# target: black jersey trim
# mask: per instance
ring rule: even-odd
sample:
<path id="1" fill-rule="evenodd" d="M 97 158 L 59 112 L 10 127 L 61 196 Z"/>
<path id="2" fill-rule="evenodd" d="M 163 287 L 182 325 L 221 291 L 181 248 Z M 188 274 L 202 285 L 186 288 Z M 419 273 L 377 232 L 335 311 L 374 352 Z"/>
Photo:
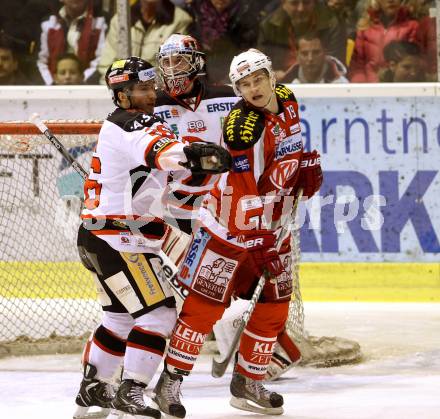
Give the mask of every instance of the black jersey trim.
<path id="1" fill-rule="evenodd" d="M 228 147 L 234 150 L 242 150 L 250 148 L 258 141 L 262 134 L 265 126 L 265 118 L 264 113 L 249 107 L 244 100 L 240 100 L 232 109 L 226 119 L 223 128 L 223 137 L 225 142 Z"/>
<path id="2" fill-rule="evenodd" d="M 141 130 L 147 127 L 151 127 L 155 122 L 163 122 L 162 118 L 155 115 L 149 115 L 143 112 L 136 110 L 127 110 L 118 108 L 108 116 L 107 120 L 115 124 L 123 130 L 127 132 L 132 132 L 136 131 Z"/>

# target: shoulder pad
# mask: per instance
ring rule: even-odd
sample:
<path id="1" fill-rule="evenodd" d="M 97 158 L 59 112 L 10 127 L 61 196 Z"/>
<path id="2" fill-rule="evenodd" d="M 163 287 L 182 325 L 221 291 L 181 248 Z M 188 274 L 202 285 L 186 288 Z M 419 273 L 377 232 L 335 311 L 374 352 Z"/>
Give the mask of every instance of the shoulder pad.
<path id="1" fill-rule="evenodd" d="M 292 101 L 297 102 L 296 98 L 293 92 L 283 84 L 277 84 L 276 87 L 276 94 L 278 98 L 282 102 L 288 101 Z"/>
<path id="2" fill-rule="evenodd" d="M 158 121 L 162 121 L 162 119 L 156 116 L 149 115 L 140 111 L 130 111 L 119 108 L 112 112 L 107 119 L 118 126 L 122 129 L 127 132 L 131 132 L 141 130 L 146 127 L 149 127 Z"/>
<path id="3" fill-rule="evenodd" d="M 264 114 L 256 110 L 248 108 L 243 100 L 241 100 L 235 104 L 225 121 L 223 128 L 223 139 L 230 149 L 241 150 L 249 148 L 258 141 L 264 129 L 265 124 L 264 119 Z"/>

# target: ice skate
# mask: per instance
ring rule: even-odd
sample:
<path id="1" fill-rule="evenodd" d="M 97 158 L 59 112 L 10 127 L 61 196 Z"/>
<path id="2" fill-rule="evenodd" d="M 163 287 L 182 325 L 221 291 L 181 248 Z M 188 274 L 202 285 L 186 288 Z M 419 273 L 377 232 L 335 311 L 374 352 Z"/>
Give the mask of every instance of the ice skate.
<path id="1" fill-rule="evenodd" d="M 155 387 L 153 401 L 162 412 L 172 417 L 180 418 L 184 418 L 186 414 L 186 411 L 180 400 L 180 386 L 183 379 L 181 375 L 169 373 L 165 367 Z"/>
<path id="2" fill-rule="evenodd" d="M 278 393 L 267 390 L 263 385 L 261 381 L 251 379 L 236 372 L 234 372 L 230 385 L 230 389 L 232 396 L 230 403 L 231 406 L 236 408 L 242 410 L 269 415 L 280 415 L 284 413 L 282 406 L 284 402 L 282 396 Z"/>
<path id="3" fill-rule="evenodd" d="M 113 389 L 111 385 L 94 378 L 96 375 L 97 371 L 96 367 L 88 363 L 84 367 L 84 375 L 76 400 L 77 408 L 73 417 L 75 419 L 102 418 L 106 418 L 109 412 L 111 402 L 114 396 Z M 101 410 L 90 413 L 89 409 L 94 406 L 98 406 Z"/>
<path id="4" fill-rule="evenodd" d="M 113 417 L 118 417 L 117 414 L 121 417 L 132 417 L 138 419 L 143 419 L 147 417 L 158 419 L 161 417 L 160 411 L 146 405 L 143 395 L 146 384 L 134 380 L 126 379 L 122 381 L 122 382 L 111 404 Z"/>

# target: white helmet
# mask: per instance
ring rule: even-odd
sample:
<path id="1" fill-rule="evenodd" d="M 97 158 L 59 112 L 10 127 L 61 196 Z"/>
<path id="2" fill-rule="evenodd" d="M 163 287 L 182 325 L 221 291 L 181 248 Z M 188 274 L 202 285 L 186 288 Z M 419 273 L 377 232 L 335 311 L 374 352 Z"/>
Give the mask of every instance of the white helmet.
<path id="1" fill-rule="evenodd" d="M 267 71 L 273 85 L 274 90 L 276 81 L 272 67 L 272 63 L 269 57 L 257 49 L 252 48 L 234 57 L 231 63 L 230 68 L 229 77 L 236 96 L 242 96 L 237 86 L 237 82 L 243 78 L 259 70 L 264 69 Z"/>
<path id="2" fill-rule="evenodd" d="M 160 47 L 159 51 L 156 56 L 160 71 L 160 76 L 163 82 L 163 88 L 172 96 L 177 96 L 185 92 L 190 83 L 197 77 L 206 75 L 205 64 L 205 55 L 201 50 L 199 44 L 195 38 L 189 35 L 176 34 L 172 34 Z M 171 56 L 180 58 L 177 62 L 183 60 L 187 65 L 185 70 L 175 68 L 180 64 L 169 65 Z"/>

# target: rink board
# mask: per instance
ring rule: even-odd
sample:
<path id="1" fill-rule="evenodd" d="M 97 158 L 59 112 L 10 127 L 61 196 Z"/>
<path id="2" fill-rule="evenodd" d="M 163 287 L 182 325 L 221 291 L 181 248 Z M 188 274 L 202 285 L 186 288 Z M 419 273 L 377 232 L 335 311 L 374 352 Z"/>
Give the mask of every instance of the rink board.
<path id="1" fill-rule="evenodd" d="M 302 297 L 306 301 L 376 301 L 403 302 L 407 301 L 422 302 L 440 302 L 440 265 L 436 263 L 302 263 L 300 267 L 300 280 Z M 79 262 L 61 262 L 55 263 L 33 262 L 0 262 L 0 296 L 8 298 L 71 298 L 84 299 L 97 298 L 92 277 L 82 266 Z"/>

